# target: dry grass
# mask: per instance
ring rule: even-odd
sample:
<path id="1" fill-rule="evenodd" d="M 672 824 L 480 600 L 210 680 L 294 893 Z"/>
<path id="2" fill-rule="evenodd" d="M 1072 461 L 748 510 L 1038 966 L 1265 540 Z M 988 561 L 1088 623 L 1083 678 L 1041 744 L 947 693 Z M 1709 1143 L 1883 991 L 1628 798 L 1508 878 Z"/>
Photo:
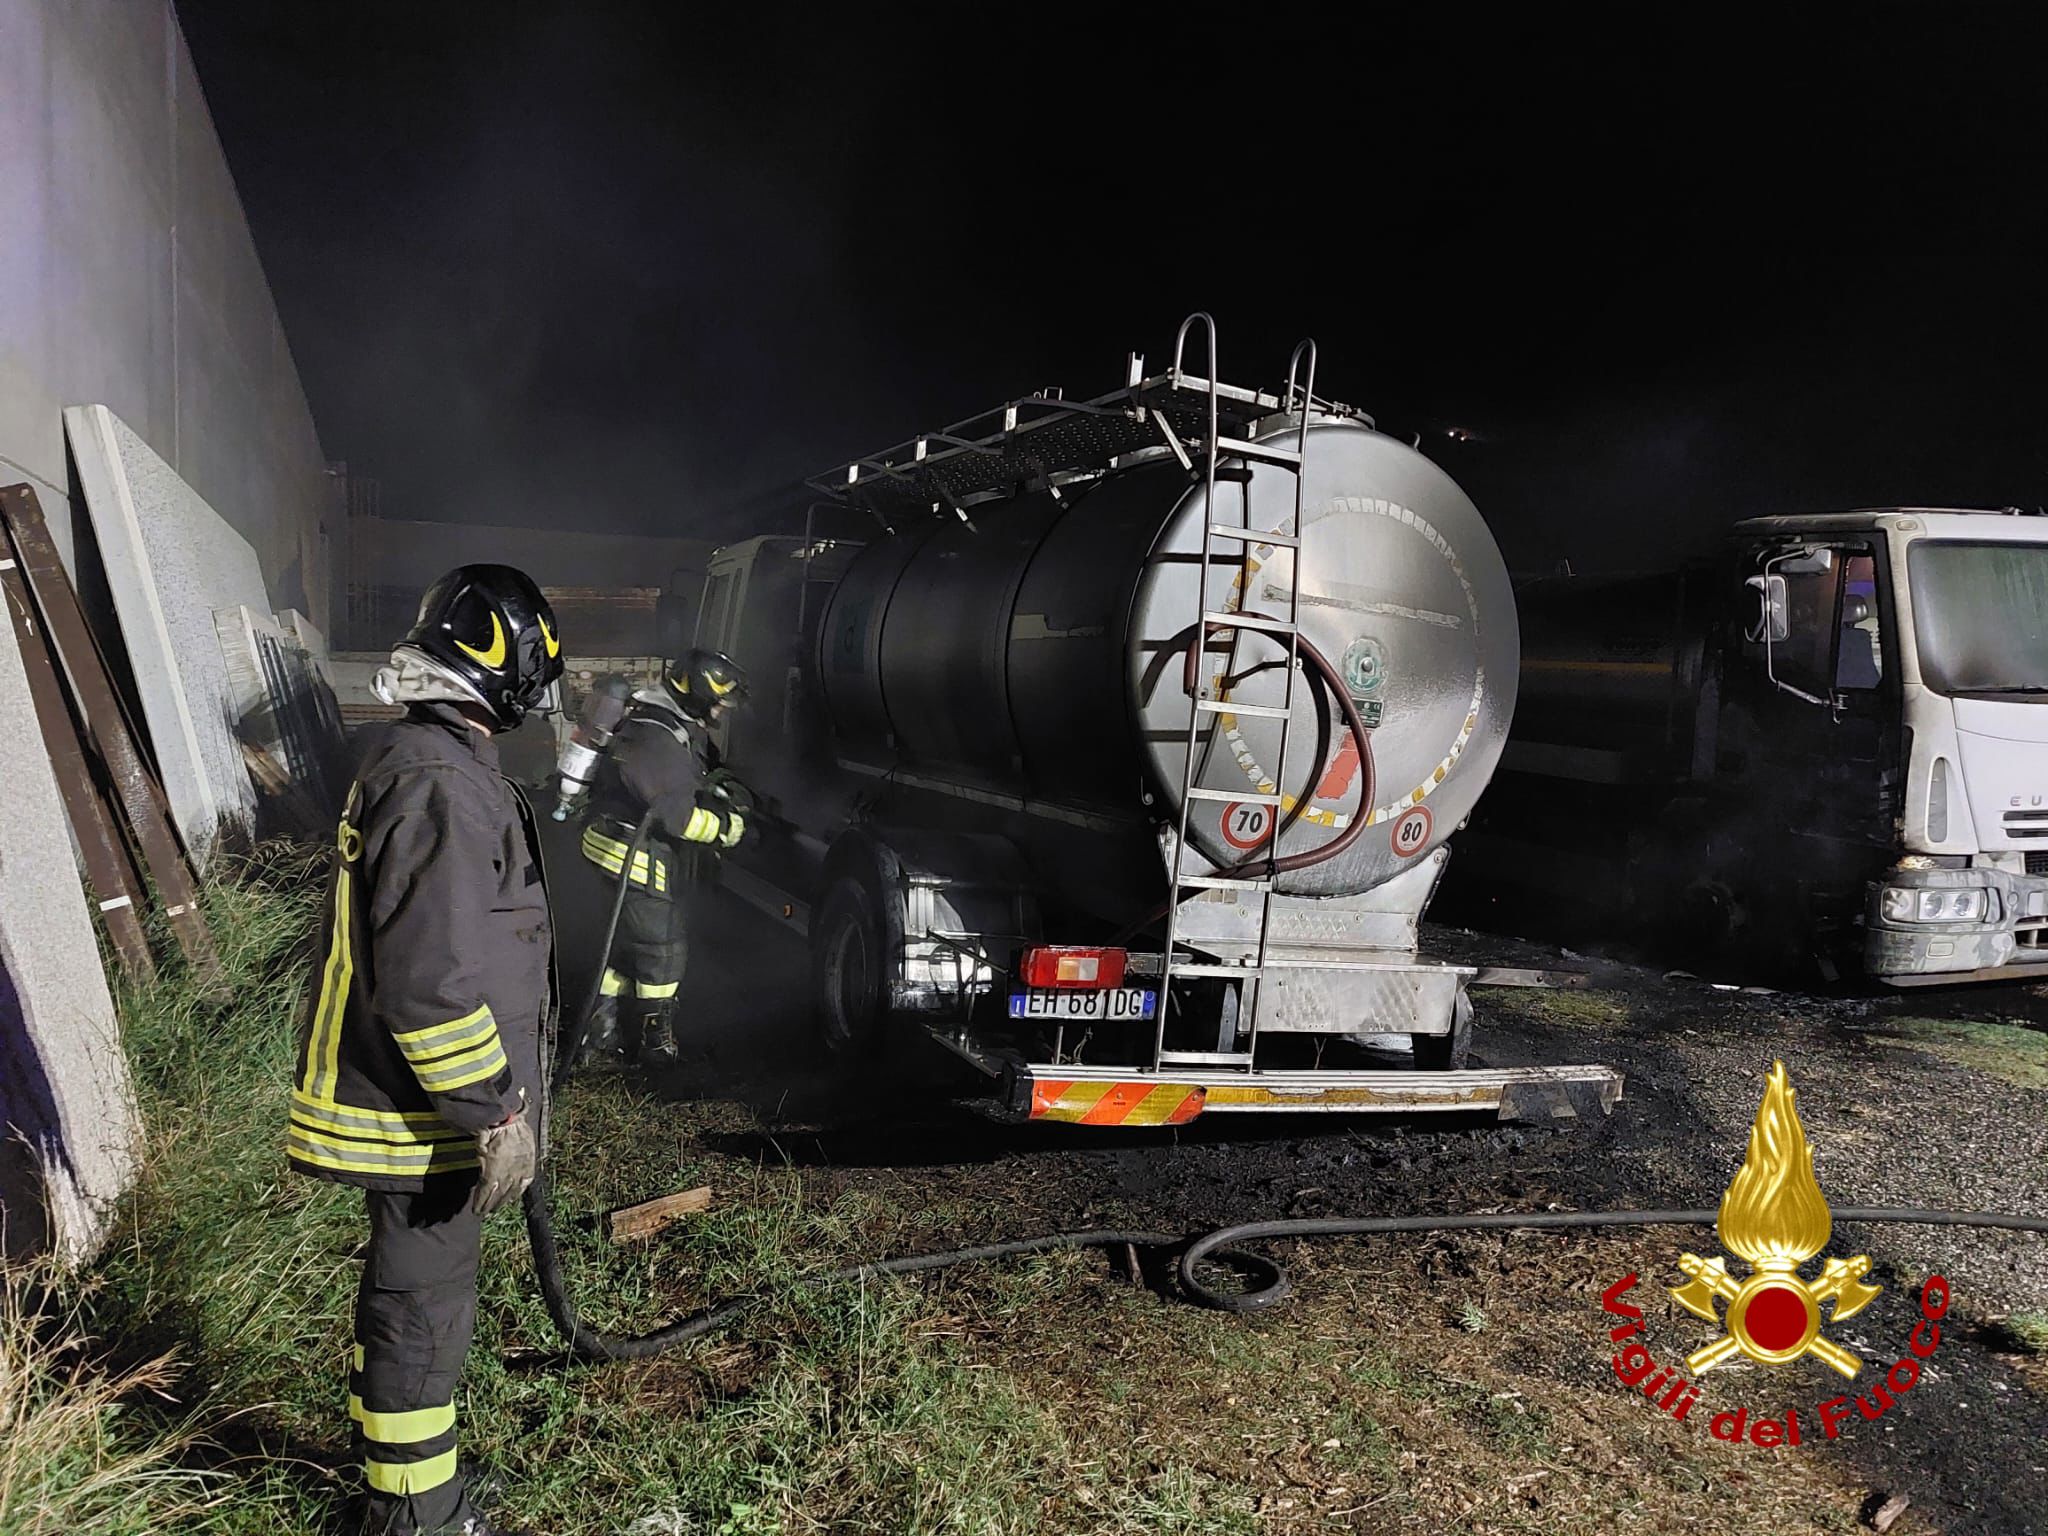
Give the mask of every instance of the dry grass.
<path id="1" fill-rule="evenodd" d="M 1610 1031 L 1627 1025 L 1631 1013 L 1626 999 L 1614 993 L 1578 988 L 1491 988 L 1486 989 L 1481 1007 L 1488 1011 L 1514 1014 L 1553 1026 Z"/>
<path id="2" fill-rule="evenodd" d="M 24 1267 L 0 1272 L 0 1532 L 7 1536 L 66 1536 L 78 1532 L 141 1536 L 201 1514 L 221 1497 L 215 1481 L 180 1465 L 194 1438 L 193 1430 L 128 1432 L 133 1405 L 163 1391 L 173 1378 L 173 1361 L 162 1356 L 125 1369 L 101 1364 L 75 1308 L 62 1301 L 48 1274 Z"/>

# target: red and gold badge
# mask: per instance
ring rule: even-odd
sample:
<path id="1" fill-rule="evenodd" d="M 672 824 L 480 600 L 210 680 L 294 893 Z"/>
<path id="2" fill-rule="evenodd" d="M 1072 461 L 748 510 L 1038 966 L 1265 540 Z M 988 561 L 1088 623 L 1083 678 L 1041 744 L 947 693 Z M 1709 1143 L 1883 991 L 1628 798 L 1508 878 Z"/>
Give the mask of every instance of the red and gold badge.
<path id="1" fill-rule="evenodd" d="M 1812 1157 L 1782 1061 L 1774 1064 L 1750 1136 L 1746 1157 L 1723 1196 L 1716 1221 L 1722 1246 L 1749 1264 L 1751 1272 L 1742 1280 L 1730 1274 L 1725 1259 L 1683 1254 L 1678 1262 L 1689 1283 L 1670 1292 L 1685 1309 L 1726 1329 L 1723 1337 L 1686 1356 L 1691 1371 L 1703 1373 L 1738 1353 L 1763 1364 L 1785 1365 L 1811 1354 L 1850 1379 L 1862 1369 L 1860 1357 L 1823 1336 L 1822 1306 L 1831 1306 L 1829 1322 L 1845 1320 L 1872 1303 L 1882 1288 L 1864 1282 L 1872 1263 L 1867 1256 L 1828 1260 L 1815 1280 L 1805 1280 L 1799 1270 L 1828 1244 L 1832 1228 L 1831 1213 L 1814 1175 Z"/>

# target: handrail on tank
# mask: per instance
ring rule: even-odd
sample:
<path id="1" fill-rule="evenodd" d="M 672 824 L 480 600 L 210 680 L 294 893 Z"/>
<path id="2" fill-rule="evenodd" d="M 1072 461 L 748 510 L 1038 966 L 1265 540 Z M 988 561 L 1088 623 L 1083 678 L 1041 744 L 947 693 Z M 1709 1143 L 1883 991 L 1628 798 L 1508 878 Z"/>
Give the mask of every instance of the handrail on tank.
<path id="1" fill-rule="evenodd" d="M 1218 351 L 1216 326 L 1212 316 L 1206 310 L 1192 313 L 1183 320 L 1176 335 L 1172 375 L 1177 385 L 1183 372 L 1183 359 L 1185 343 L 1190 332 L 1197 321 L 1202 322 L 1206 330 L 1208 359 L 1207 376 L 1212 384 L 1216 380 Z"/>
<path id="2" fill-rule="evenodd" d="M 1314 403 L 1313 390 L 1317 358 L 1317 347 L 1313 338 L 1305 338 L 1296 345 L 1289 362 L 1286 389 L 1283 399 L 1283 410 L 1292 409 L 1296 396 L 1298 370 L 1305 352 L 1307 359 L 1307 377 L 1301 393 L 1304 416 Z"/>

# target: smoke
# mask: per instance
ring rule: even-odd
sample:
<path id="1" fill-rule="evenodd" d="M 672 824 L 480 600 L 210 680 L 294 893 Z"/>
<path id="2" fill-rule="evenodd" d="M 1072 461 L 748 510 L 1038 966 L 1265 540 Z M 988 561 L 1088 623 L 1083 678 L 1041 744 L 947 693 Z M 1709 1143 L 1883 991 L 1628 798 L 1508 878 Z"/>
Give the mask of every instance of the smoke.
<path id="1" fill-rule="evenodd" d="M 1777 17 L 1768 50 L 1734 27 L 1702 34 L 1687 17 L 1574 39 L 1546 18 L 1373 17 L 1354 35 L 1319 30 L 1313 58 L 1236 38 L 1228 66 L 1137 16 L 1072 29 L 1019 25 L 992 47 L 946 13 L 632 7 L 426 7 L 374 0 L 338 9 L 181 0 L 179 8 L 328 451 L 383 480 L 388 515 L 722 537 L 745 535 L 803 476 L 1050 384 L 1085 397 L 1117 385 L 1127 348 L 1162 366 L 1177 321 L 1192 308 L 1218 314 L 1226 378 L 1272 385 L 1303 332 L 1322 342 L 1320 386 L 1402 432 L 1434 422 L 1478 429 L 1470 444 L 1437 439 L 1519 564 L 1638 565 L 1702 545 L 1735 516 L 1875 501 L 2048 501 L 2038 379 L 2048 324 L 2032 265 L 2048 231 L 2026 41 L 1984 15 L 1935 29 L 1840 28 L 1822 17 Z M 1869 81 L 1914 79 L 1913 101 L 1876 108 Z"/>

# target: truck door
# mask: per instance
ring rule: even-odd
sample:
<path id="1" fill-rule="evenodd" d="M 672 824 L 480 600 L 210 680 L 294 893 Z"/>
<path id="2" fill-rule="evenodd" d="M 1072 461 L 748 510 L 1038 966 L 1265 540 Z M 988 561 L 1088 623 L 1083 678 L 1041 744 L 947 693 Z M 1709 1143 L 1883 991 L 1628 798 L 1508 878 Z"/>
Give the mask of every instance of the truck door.
<path id="1" fill-rule="evenodd" d="M 1748 836 L 1764 845 L 1749 850 L 1785 887 L 1776 898 L 1799 908 L 1775 913 L 1820 938 L 1853 927 L 1860 917 L 1865 882 L 1885 866 L 1892 843 L 1902 772 L 1896 656 L 1882 546 L 1873 541 L 1836 539 L 1757 544 L 1745 552 L 1738 655 L 1731 658 L 1725 693 L 1724 766 L 1733 767 Z"/>

